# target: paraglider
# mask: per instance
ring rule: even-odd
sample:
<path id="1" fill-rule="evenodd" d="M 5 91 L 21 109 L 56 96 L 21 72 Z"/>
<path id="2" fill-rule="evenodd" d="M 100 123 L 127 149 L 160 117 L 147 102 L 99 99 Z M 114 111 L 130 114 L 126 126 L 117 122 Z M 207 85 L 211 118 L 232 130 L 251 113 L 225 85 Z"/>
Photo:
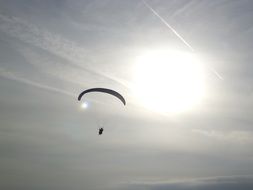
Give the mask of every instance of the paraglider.
<path id="1" fill-rule="evenodd" d="M 80 101 L 85 94 L 92 92 L 97 92 L 106 93 L 110 95 L 114 96 L 120 100 L 123 104 L 124 105 L 126 105 L 126 102 L 124 97 L 119 93 L 111 89 L 103 88 L 90 88 L 92 89 L 88 89 L 80 93 L 78 97 L 78 101 Z M 104 130 L 102 127 L 100 129 L 99 127 L 98 135 L 102 135 L 102 134 Z"/>
<path id="2" fill-rule="evenodd" d="M 113 90 L 105 88 L 90 88 L 92 89 L 88 89 L 79 94 L 78 99 L 80 101 L 84 94 L 92 92 L 99 92 L 106 93 L 112 95 L 116 97 L 125 105 L 126 105 L 126 102 L 123 96 L 119 93 Z"/>

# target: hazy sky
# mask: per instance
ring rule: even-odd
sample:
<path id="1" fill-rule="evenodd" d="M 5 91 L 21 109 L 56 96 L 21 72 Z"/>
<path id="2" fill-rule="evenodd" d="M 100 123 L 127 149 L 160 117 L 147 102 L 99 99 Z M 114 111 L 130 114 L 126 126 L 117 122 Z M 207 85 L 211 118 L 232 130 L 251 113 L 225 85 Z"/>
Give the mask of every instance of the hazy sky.
<path id="1" fill-rule="evenodd" d="M 59 0 L 15 0 L 9 1 L 0 0 L 0 157 L 0 188 L 11 190 L 23 189 L 30 190 L 110 190 L 147 190 L 212 190 L 246 190 L 253 189 L 253 120 L 252 116 L 253 100 L 253 68 L 252 64 L 253 34 L 253 0 L 146 0 L 150 5 L 193 47 L 205 66 L 211 70 L 205 78 L 206 94 L 200 104 L 191 111 L 174 114 L 161 114 L 145 109 L 139 105 L 132 91 L 134 60 L 145 49 L 169 48 L 179 51 L 191 51 L 186 45 L 147 8 L 142 0 L 80 0 L 73 1 Z M 89 97 L 95 106 L 86 110 L 81 110 L 77 97 L 81 91 L 93 87 L 103 87 L 112 88 L 122 93 L 128 102 L 126 107 L 120 105 L 117 100 L 101 95 Z M 101 136 L 96 135 L 100 123 L 105 127 L 105 133 Z M 211 69 L 215 69 L 224 79 L 216 77 Z"/>

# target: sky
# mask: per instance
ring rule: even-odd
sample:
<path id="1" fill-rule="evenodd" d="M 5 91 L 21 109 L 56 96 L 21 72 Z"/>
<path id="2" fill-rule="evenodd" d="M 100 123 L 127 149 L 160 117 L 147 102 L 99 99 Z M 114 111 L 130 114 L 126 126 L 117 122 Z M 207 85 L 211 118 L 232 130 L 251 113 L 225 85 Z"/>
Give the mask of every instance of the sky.
<path id="1" fill-rule="evenodd" d="M 60 0 L 16 0 L 8 1 L 0 0 L 0 161 L 0 188 L 11 190 L 21 189 L 74 190 L 193 190 L 248 190 L 253 188 L 253 121 L 252 117 L 253 99 L 253 67 L 251 63 L 253 56 L 253 2 L 249 0 L 145 0 L 78 0 L 74 1 Z M 197 104 L 191 105 L 190 109 L 179 112 L 165 112 L 147 108 L 152 100 L 157 103 L 160 98 L 165 107 L 172 107 L 174 100 L 167 92 L 168 81 L 159 81 L 159 58 L 149 58 L 150 52 L 161 50 L 182 52 L 180 55 L 193 54 L 198 57 L 204 69 L 203 78 L 198 78 L 196 83 L 204 84 L 203 93 Z M 81 109 L 81 103 L 76 99 L 81 91 L 95 87 L 113 88 L 124 96 L 127 102 L 125 107 L 115 98 L 102 94 L 90 94 L 85 97 L 89 105 L 87 109 Z M 172 70 L 161 67 L 160 71 L 164 75 L 173 75 L 173 71 L 179 70 L 176 87 L 191 80 L 180 80 L 187 74 L 185 66 Z M 135 91 L 137 60 L 141 56 L 150 61 L 141 67 L 137 75 L 143 82 L 137 87 L 143 90 L 142 96 L 137 97 Z M 185 87 L 182 92 L 189 97 L 198 89 Z M 105 129 L 103 135 L 97 136 L 98 129 L 101 125 Z M 147 98 L 150 93 L 152 97 L 145 104 L 140 100 Z M 143 75 L 149 69 L 155 72 Z M 155 61 L 155 67 L 149 67 Z M 157 13 L 152 12 L 149 6 Z M 151 93 L 159 90 L 157 94 Z"/>

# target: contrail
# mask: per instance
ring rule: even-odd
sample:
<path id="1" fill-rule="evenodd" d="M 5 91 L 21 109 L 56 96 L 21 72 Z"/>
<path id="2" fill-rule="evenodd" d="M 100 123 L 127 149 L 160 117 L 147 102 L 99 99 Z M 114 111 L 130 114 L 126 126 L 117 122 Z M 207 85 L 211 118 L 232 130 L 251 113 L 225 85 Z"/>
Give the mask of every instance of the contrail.
<path id="1" fill-rule="evenodd" d="M 166 22 L 167 21 L 163 19 L 145 0 L 142 0 L 146 7 L 150 9 L 150 11 L 154 13 L 154 15 L 156 15 L 161 21 L 163 23 L 179 38 L 188 48 L 190 48 L 191 51 L 194 51 L 193 47 L 187 42 L 186 42 L 182 36 L 170 25 Z"/>
<path id="2" fill-rule="evenodd" d="M 211 68 L 210 69 L 219 79 L 224 80 L 223 78 L 215 69 Z"/>
<path id="3" fill-rule="evenodd" d="M 172 26 L 157 13 L 145 0 L 142 0 L 142 1 L 147 8 L 156 16 L 160 19 L 160 21 L 172 31 L 186 46 L 193 52 L 195 51 L 193 47 L 176 31 Z M 219 79 L 223 80 L 223 78 L 215 69 L 211 68 L 210 69 Z"/>

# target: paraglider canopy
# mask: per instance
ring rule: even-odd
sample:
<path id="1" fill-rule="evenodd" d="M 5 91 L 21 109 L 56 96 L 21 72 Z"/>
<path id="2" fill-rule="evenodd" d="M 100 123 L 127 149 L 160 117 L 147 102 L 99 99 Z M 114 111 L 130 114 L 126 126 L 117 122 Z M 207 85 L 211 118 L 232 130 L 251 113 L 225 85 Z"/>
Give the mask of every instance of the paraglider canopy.
<path id="1" fill-rule="evenodd" d="M 111 89 L 103 88 L 90 88 L 92 89 L 88 89 L 79 94 L 78 98 L 79 102 L 82 98 L 84 94 L 92 92 L 99 92 L 106 93 L 112 95 L 116 97 L 125 105 L 126 105 L 126 102 L 123 96 L 119 93 Z"/>

